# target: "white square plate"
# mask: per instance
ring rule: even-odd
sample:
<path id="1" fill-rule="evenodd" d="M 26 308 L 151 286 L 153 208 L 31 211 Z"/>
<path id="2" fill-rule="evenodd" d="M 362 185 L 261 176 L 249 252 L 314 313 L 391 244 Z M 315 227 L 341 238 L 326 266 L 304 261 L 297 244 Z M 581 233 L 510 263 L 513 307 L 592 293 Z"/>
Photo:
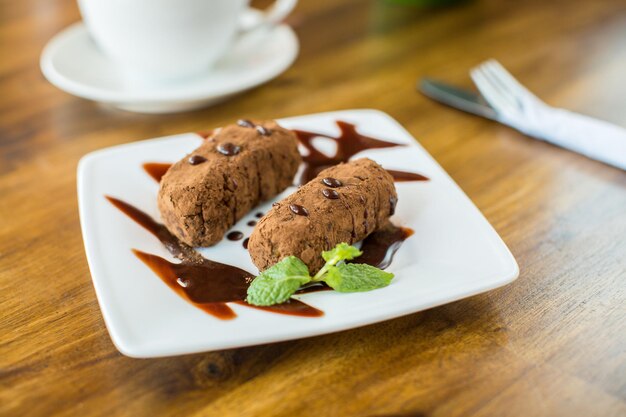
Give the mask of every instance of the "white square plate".
<path id="1" fill-rule="evenodd" d="M 429 177 L 430 181 L 396 183 L 399 199 L 393 223 L 413 229 L 416 233 L 405 241 L 388 270 L 396 275 L 389 287 L 369 292 L 348 294 L 328 291 L 305 294 L 296 297 L 326 313 L 321 317 L 300 317 L 276 314 L 231 303 L 238 317 L 232 320 L 219 320 L 188 303 L 169 288 L 131 252 L 131 247 L 174 260 L 154 237 L 107 201 L 105 195 L 120 198 L 159 219 L 156 201 L 158 184 L 142 170 L 144 162 L 175 162 L 200 145 L 201 137 L 191 133 L 132 143 L 94 152 L 81 159 L 78 169 L 78 192 L 81 223 L 87 256 L 97 296 L 112 340 L 121 352 L 132 357 L 159 357 L 282 341 L 334 332 L 382 321 L 453 301 L 504 285 L 514 280 L 519 274 L 518 266 L 506 245 L 470 200 L 413 137 L 388 115 L 375 110 L 351 110 L 290 118 L 278 121 L 284 126 L 334 135 L 340 133 L 334 121 L 342 120 L 355 124 L 360 133 L 408 145 L 397 147 L 368 150 L 356 155 L 371 157 L 386 168 L 416 172 Z M 200 252 L 207 258 L 235 265 L 252 273 L 258 273 L 239 241 L 224 241 Z M 253 229 L 245 224 L 259 211 L 266 212 L 272 206 L 270 201 L 255 209 L 233 227 L 248 236 Z M 293 192 L 292 187 L 275 200 Z"/>

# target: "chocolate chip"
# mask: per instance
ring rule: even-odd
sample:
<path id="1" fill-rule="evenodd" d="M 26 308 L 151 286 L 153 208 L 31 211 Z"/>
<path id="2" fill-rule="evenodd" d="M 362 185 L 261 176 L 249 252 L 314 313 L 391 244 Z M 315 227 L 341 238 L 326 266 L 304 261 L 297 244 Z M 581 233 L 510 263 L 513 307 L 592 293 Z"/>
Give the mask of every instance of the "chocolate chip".
<path id="1" fill-rule="evenodd" d="M 207 372 L 209 375 L 216 376 L 220 375 L 220 369 L 218 365 L 214 363 L 209 363 L 207 367 Z"/>
<path id="2" fill-rule="evenodd" d="M 197 165 L 207 161 L 208 160 L 204 157 L 199 155 L 192 155 L 188 160 L 189 164 L 193 165 Z"/>
<path id="3" fill-rule="evenodd" d="M 392 196 L 389 198 L 390 208 L 389 215 L 393 215 L 395 212 L 395 210 L 397 202 L 397 198 Z"/>
<path id="4" fill-rule="evenodd" d="M 238 125 L 241 127 L 251 128 L 255 127 L 254 123 L 247 119 L 241 119 L 237 121 L 237 125 Z"/>
<path id="5" fill-rule="evenodd" d="M 322 183 L 328 186 L 328 187 L 335 188 L 340 187 L 344 184 L 339 180 L 334 178 L 328 177 L 323 179 L 322 178 Z"/>
<path id="6" fill-rule="evenodd" d="M 327 189 L 323 189 L 322 192 L 323 196 L 328 199 L 339 199 L 339 193 L 336 191 L 331 189 L 325 188 Z"/>
<path id="7" fill-rule="evenodd" d="M 242 232 L 238 231 L 232 231 L 227 235 L 227 239 L 232 241 L 236 241 L 242 239 L 244 235 L 243 234 Z"/>
<path id="8" fill-rule="evenodd" d="M 291 204 L 290 203 L 289 208 L 294 214 L 302 216 L 307 216 L 309 215 L 308 210 L 304 207 L 300 205 L 295 204 Z"/>
<path id="9" fill-rule="evenodd" d="M 257 125 L 256 128 L 257 132 L 263 136 L 270 136 L 271 134 L 271 130 L 264 127 L 265 126 Z"/>
<path id="10" fill-rule="evenodd" d="M 218 144 L 217 150 L 224 155 L 228 156 L 232 156 L 237 154 L 239 153 L 241 149 L 240 147 L 229 142 L 227 142 L 219 145 Z"/>

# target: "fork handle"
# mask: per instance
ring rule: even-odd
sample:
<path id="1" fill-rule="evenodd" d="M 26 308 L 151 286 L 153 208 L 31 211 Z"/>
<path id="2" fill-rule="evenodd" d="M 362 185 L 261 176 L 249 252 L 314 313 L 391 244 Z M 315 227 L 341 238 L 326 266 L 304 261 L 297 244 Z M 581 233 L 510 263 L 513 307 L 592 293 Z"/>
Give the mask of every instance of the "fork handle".
<path id="1" fill-rule="evenodd" d="M 626 129 L 610 123 L 563 109 L 554 109 L 548 128 L 542 131 L 541 138 L 551 143 L 571 150 L 616 167 L 626 171 Z"/>

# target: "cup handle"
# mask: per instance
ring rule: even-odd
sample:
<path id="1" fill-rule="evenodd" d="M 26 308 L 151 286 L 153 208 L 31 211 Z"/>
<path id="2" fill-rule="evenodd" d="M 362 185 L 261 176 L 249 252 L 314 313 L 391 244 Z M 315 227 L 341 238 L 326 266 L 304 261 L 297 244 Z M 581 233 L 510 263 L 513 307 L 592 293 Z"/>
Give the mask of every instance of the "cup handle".
<path id="1" fill-rule="evenodd" d="M 263 17 L 259 20 L 255 20 L 254 22 L 246 21 L 245 19 L 240 22 L 240 34 L 251 32 L 262 27 L 268 27 L 273 26 L 279 23 L 293 10 L 297 3 L 297 0 L 276 0 L 275 3 L 263 12 Z"/>

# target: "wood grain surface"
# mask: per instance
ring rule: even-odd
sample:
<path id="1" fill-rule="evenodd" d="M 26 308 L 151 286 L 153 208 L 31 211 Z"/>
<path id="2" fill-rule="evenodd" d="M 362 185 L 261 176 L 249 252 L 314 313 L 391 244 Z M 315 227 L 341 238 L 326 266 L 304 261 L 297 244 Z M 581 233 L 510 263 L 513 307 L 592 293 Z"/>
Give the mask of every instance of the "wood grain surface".
<path id="1" fill-rule="evenodd" d="M 155 116 L 128 113 L 70 96 L 46 82 L 38 67 L 39 53 L 49 38 L 80 17 L 74 0 L 0 0 L 0 414 L 4 416 L 548 416 L 626 416 L 626 173 L 527 137 L 498 124 L 440 106 L 415 92 L 416 79 L 428 75 L 469 87 L 468 69 L 485 58 L 496 57 L 545 101 L 626 126 L 626 0 L 468 1 L 449 8 L 427 10 L 403 7 L 387 1 L 303 0 L 289 19 L 301 40 L 301 54 L 292 68 L 272 82 L 215 107 L 187 113 Z M 331 110 L 372 107 L 383 110 L 399 120 L 417 138 L 472 199 L 507 243 L 520 264 L 521 278 L 504 288 L 409 316 L 345 332 L 289 342 L 171 358 L 139 360 L 121 356 L 111 342 L 98 307 L 82 245 L 76 198 L 76 165 L 81 156 L 96 149 L 147 138 L 220 126 L 241 117 L 277 118 Z"/>

